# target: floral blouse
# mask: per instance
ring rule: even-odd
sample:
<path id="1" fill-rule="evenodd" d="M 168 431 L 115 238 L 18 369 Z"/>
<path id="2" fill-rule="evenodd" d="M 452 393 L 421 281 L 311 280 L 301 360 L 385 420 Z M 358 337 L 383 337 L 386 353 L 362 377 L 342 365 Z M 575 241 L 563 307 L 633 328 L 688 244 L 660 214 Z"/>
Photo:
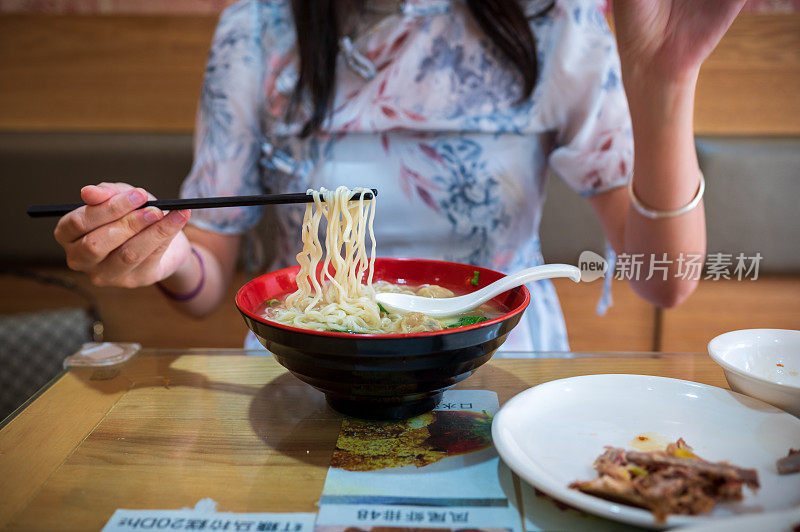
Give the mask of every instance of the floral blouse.
<path id="1" fill-rule="evenodd" d="M 319 133 L 306 139 L 298 137 L 303 121 L 285 119 L 285 110 L 297 80 L 297 54 L 290 0 L 243 0 L 230 6 L 220 18 L 208 60 L 197 121 L 194 164 L 180 191 L 184 197 L 299 192 L 318 187 L 361 186 L 379 189 L 375 226 L 378 255 L 445 259 L 510 272 L 543 262 L 537 237 L 547 175 L 557 175 L 585 197 L 625 184 L 632 169 L 633 148 L 631 127 L 614 40 L 597 1 L 560 0 L 540 17 L 541 1 L 521 1 L 536 40 L 540 76 L 532 96 L 520 102 L 521 80 L 478 27 L 463 1 L 422 0 L 410 1 L 371 0 L 356 33 L 341 39 L 333 112 Z M 531 284 L 532 303 L 504 346 L 504 350 L 568 351 L 565 324 L 554 288 L 548 280 Z M 299 250 L 303 206 L 279 206 L 269 236 L 278 245 L 274 268 L 292 265 Z M 198 210 L 191 222 L 202 229 L 224 233 L 243 233 L 259 222 L 263 207 Z"/>

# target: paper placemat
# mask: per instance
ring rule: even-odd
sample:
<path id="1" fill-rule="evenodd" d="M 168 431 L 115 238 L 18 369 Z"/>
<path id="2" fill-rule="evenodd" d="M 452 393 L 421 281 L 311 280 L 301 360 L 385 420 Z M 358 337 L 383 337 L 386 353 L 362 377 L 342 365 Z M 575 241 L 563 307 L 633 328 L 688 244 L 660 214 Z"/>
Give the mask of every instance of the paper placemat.
<path id="1" fill-rule="evenodd" d="M 261 532 L 313 532 L 316 514 L 310 513 L 240 513 L 220 512 L 216 511 L 216 502 L 211 499 L 203 499 L 196 504 L 195 508 L 186 508 L 178 510 L 138 510 L 118 509 L 104 527 L 102 532 L 125 532 L 145 530 L 196 531 Z"/>
<path id="2" fill-rule="evenodd" d="M 447 390 L 436 410 L 407 420 L 395 422 L 378 422 L 344 418 L 321 497 L 317 525 L 317 532 L 336 532 L 352 525 L 367 531 L 370 527 L 458 529 L 521 530 L 520 514 L 517 508 L 513 479 L 509 470 L 500 460 L 491 442 L 491 421 L 499 406 L 496 392 L 484 390 Z"/>

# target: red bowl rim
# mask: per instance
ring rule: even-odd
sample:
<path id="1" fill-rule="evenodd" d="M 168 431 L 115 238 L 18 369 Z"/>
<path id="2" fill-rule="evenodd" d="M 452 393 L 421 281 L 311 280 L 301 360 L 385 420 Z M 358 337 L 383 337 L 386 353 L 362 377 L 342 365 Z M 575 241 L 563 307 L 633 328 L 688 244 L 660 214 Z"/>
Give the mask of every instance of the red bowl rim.
<path id="1" fill-rule="evenodd" d="M 520 286 L 524 295 L 522 303 L 509 312 L 498 317 L 475 324 L 456 328 L 414 333 L 383 333 L 379 334 L 367 333 L 360 333 L 356 334 L 314 330 L 295 327 L 278 323 L 259 316 L 243 308 L 240 300 L 243 296 L 244 289 L 249 285 L 256 282 L 263 277 L 274 275 L 283 271 L 300 267 L 296 265 L 263 274 L 247 282 L 237 292 L 235 298 L 235 305 L 241 313 L 260 323 L 293 332 L 325 337 L 359 339 L 400 339 L 436 336 L 468 331 L 485 327 L 502 322 L 524 311 L 529 304 L 531 299 L 530 292 L 525 285 Z M 500 272 L 486 268 L 448 261 L 428 259 L 381 257 L 376 257 L 376 260 L 404 261 L 425 262 L 446 265 L 468 266 L 472 268 L 500 275 L 505 275 Z"/>

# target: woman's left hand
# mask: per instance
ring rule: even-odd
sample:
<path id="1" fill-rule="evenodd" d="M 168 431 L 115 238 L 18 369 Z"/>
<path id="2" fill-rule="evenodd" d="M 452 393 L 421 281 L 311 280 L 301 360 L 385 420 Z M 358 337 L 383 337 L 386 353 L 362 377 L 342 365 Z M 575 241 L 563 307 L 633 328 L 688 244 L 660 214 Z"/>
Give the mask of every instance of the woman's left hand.
<path id="1" fill-rule="evenodd" d="M 623 76 L 642 72 L 645 68 L 647 73 L 660 79 L 672 81 L 692 80 L 697 74 L 701 64 L 716 46 L 747 0 L 614 0 L 614 17 L 617 41 L 622 64 Z"/>

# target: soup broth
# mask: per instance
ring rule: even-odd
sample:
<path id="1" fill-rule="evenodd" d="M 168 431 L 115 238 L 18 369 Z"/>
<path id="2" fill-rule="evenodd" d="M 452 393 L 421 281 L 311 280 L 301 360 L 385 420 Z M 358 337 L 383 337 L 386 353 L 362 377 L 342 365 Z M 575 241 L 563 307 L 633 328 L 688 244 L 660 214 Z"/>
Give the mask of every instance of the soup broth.
<path id="1" fill-rule="evenodd" d="M 385 282 L 373 282 L 375 247 L 373 224 L 375 212 L 375 198 L 369 189 L 339 187 L 335 191 L 321 190 L 308 190 L 315 200 L 307 205 L 301 230 L 302 250 L 296 255 L 300 269 L 296 276 L 297 290 L 281 300 L 267 302 L 264 317 L 281 324 L 313 330 L 368 334 L 411 333 L 433 331 L 478 323 L 503 314 L 487 304 L 467 315 L 438 319 L 415 312 L 401 315 L 388 312 L 376 302 L 375 294 L 381 292 L 397 292 L 437 298 L 455 296 L 451 290 L 437 285 L 422 285 L 415 287 Z M 325 247 L 320 241 L 320 231 L 324 227 Z M 477 286 L 478 271 L 472 283 Z M 366 245 L 368 235 L 372 246 Z"/>
<path id="2" fill-rule="evenodd" d="M 265 318 L 287 325 L 322 331 L 363 334 L 411 333 L 424 332 L 468 326 L 498 317 L 504 314 L 500 306 L 490 301 L 467 313 L 439 318 L 435 318 L 419 313 L 413 312 L 402 315 L 391 313 L 375 302 L 379 315 L 382 319 L 383 328 L 363 327 L 348 328 L 332 326 L 324 322 L 312 323 L 286 320 L 286 296 L 281 300 L 275 299 L 267 303 L 264 313 Z M 454 297 L 459 294 L 438 285 L 427 284 L 416 286 L 403 285 L 379 281 L 373 283 L 374 293 L 399 293 L 436 298 Z"/>

